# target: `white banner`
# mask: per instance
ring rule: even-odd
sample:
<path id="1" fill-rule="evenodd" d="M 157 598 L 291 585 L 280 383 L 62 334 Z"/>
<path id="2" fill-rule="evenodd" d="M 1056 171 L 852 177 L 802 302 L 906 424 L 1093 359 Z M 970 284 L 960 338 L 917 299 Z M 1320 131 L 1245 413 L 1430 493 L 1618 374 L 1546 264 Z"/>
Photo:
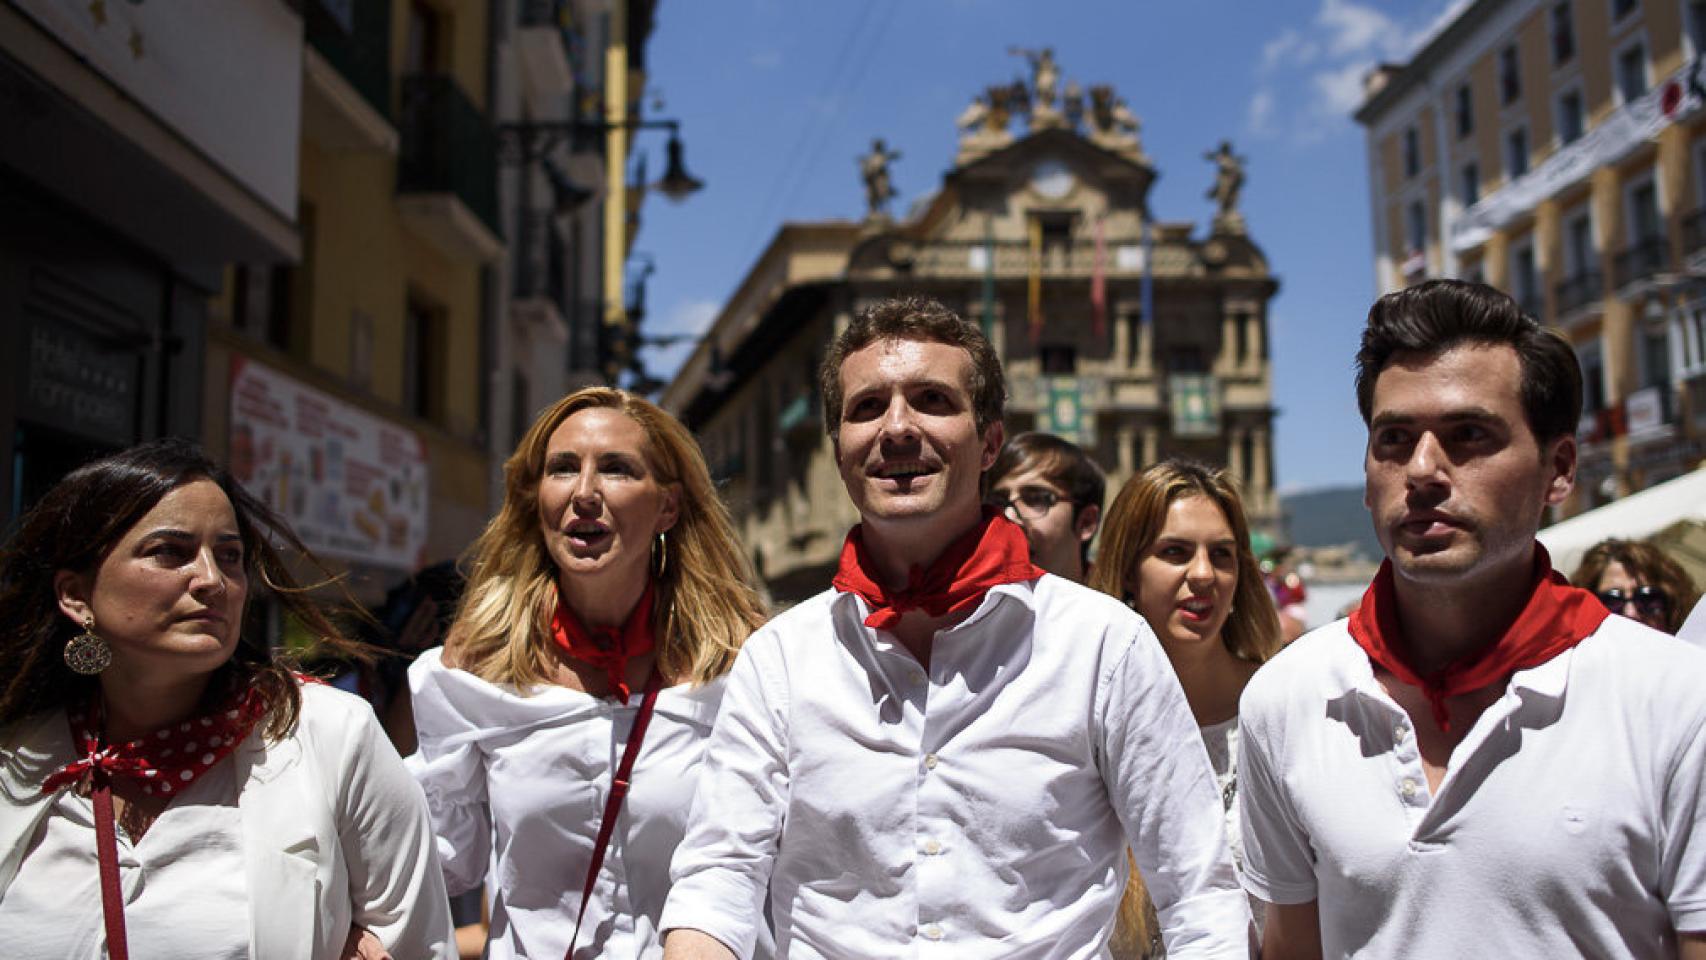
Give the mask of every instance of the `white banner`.
<path id="1" fill-rule="evenodd" d="M 1451 225 L 1450 240 L 1453 252 L 1461 253 L 1485 243 L 1492 233 L 1534 210 L 1537 205 L 1590 175 L 1596 169 L 1614 164 L 1668 126 L 1703 107 L 1701 57 L 1696 58 L 1637 100 L 1625 105 L 1579 139 L 1554 153 L 1542 164 L 1466 209 Z"/>
<path id="2" fill-rule="evenodd" d="M 283 517 L 308 546 L 318 554 L 410 571 L 423 564 L 429 517 L 429 474 L 426 447 L 414 433 L 239 355 L 233 358 L 230 397 L 230 468 L 241 484 Z"/>

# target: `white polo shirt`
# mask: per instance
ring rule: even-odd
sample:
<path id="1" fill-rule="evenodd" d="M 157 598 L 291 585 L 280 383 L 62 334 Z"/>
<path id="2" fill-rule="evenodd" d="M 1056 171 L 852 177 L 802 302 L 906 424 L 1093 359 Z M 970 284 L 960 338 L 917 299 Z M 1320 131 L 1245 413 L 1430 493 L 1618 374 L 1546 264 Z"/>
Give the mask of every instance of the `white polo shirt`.
<path id="1" fill-rule="evenodd" d="M 1370 661 L 1340 621 L 1305 635 L 1257 672 L 1241 699 L 1240 791 L 1245 886 L 1263 900 L 1284 905 L 1318 900 L 1324 957 L 1674 957 L 1676 931 L 1706 931 L 1706 809 L 1701 780 L 1706 764 L 1706 653 L 1626 618 L 1611 616 L 1594 635 L 1545 664 L 1513 674 L 1505 695 L 1486 710 L 1452 753 L 1437 795 L 1431 795 L 1407 715 L 1377 683 Z"/>
<path id="2" fill-rule="evenodd" d="M 862 625 L 869 609 L 857 595 L 825 592 L 778 617 L 747 640 L 735 665 L 707 748 L 686 836 L 676 851 L 662 928 L 698 928 L 746 956 L 769 905 L 779 957 L 1093 958 L 1103 956 L 1127 873 L 1128 844 L 1147 880 L 1172 958 L 1247 958 L 1249 912 L 1226 851 L 1222 803 L 1203 743 L 1173 670 L 1145 622 L 1113 599 L 1055 576 L 992 588 L 968 619 L 936 634 L 927 670 L 889 633 Z"/>

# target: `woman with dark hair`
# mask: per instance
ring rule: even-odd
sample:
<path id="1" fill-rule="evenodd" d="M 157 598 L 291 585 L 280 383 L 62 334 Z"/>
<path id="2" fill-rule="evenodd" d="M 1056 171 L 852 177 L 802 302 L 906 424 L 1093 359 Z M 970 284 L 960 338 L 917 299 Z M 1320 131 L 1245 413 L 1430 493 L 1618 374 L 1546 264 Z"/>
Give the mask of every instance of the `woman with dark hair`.
<path id="1" fill-rule="evenodd" d="M 1701 596 L 1688 572 L 1657 547 L 1647 542 L 1612 538 L 1602 541 L 1589 549 L 1571 577 L 1572 585 L 1592 591 L 1611 612 L 1631 618 L 1663 632 L 1675 635 Z"/>
<path id="2" fill-rule="evenodd" d="M 1186 460 L 1167 460 L 1131 478 L 1116 496 L 1104 523 L 1102 544 L 1089 585 L 1124 601 L 1149 622 L 1173 666 L 1200 729 L 1222 791 L 1227 817 L 1228 840 L 1236 863 L 1242 863 L 1234 801 L 1237 788 L 1236 747 L 1238 698 L 1255 670 L 1279 648 L 1279 618 L 1252 547 L 1249 527 L 1238 491 L 1225 471 Z M 1154 917 L 1135 874 L 1119 916 L 1116 945 L 1127 955 L 1146 949 L 1155 957 Z"/>
<path id="3" fill-rule="evenodd" d="M 422 654 L 409 675 L 420 746 L 409 762 L 426 791 L 450 889 L 457 893 L 485 883 L 492 914 L 485 957 L 656 957 L 662 952 L 658 923 L 668 890 L 670 858 L 683 835 L 707 738 L 738 648 L 767 617 L 754 576 L 693 437 L 669 414 L 635 394 L 594 386 L 562 399 L 538 416 L 505 465 L 505 502 L 473 547 L 467 587 L 445 647 Z"/>
<path id="4" fill-rule="evenodd" d="M 248 602 L 251 591 L 268 591 L 329 649 L 360 657 L 291 576 L 279 546 L 308 555 L 287 527 L 190 443 L 164 439 L 84 465 L 66 476 L 25 517 L 0 559 L 0 677 L 0 939 L 9 958 L 127 957 L 129 942 L 146 947 L 146 955 L 209 958 L 451 957 L 447 904 L 423 801 L 365 702 L 324 685 L 303 682 L 269 646 Z"/>

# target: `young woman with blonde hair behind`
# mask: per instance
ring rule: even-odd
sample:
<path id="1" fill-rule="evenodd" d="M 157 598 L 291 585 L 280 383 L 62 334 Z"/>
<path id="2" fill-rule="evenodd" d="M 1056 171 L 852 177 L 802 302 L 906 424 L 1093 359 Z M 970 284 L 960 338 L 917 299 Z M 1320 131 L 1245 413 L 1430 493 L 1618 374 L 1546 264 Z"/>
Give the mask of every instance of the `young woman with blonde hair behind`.
<path id="1" fill-rule="evenodd" d="M 487 957 L 650 956 L 659 950 L 656 923 L 669 888 L 668 866 L 683 830 L 704 745 L 722 698 L 723 680 L 743 640 L 767 617 L 756 583 L 695 443 L 685 428 L 654 404 L 620 390 L 588 387 L 561 400 L 538 417 L 505 466 L 505 503 L 472 548 L 468 587 L 444 649 L 426 652 L 410 671 L 420 749 L 410 762 L 426 792 L 451 893 L 486 883 L 491 918 Z M 613 780 L 633 783 L 625 797 Z"/>
<path id="2" fill-rule="evenodd" d="M 1228 840 L 1237 863 L 1242 860 L 1233 801 L 1238 787 L 1235 767 L 1238 698 L 1257 667 L 1278 649 L 1280 623 L 1250 543 L 1250 531 L 1239 494 L 1225 471 L 1184 460 L 1165 460 L 1129 480 L 1116 497 L 1103 524 L 1101 544 L 1089 585 L 1124 601 L 1148 621 L 1172 663 L 1203 736 L 1221 789 L 1227 815 Z M 1113 946 L 1119 956 L 1156 956 L 1159 943 L 1154 914 L 1135 871 L 1122 905 Z"/>

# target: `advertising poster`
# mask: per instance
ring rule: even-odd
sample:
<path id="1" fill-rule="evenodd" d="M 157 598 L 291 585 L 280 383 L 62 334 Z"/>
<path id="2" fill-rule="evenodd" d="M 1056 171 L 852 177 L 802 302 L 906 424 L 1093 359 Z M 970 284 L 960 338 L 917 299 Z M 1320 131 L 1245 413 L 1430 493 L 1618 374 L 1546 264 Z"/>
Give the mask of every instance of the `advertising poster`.
<path id="1" fill-rule="evenodd" d="M 243 486 L 283 517 L 315 554 L 412 571 L 422 563 L 427 534 L 429 498 L 427 453 L 420 436 L 239 355 L 232 365 L 230 467 Z"/>

